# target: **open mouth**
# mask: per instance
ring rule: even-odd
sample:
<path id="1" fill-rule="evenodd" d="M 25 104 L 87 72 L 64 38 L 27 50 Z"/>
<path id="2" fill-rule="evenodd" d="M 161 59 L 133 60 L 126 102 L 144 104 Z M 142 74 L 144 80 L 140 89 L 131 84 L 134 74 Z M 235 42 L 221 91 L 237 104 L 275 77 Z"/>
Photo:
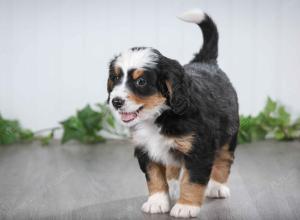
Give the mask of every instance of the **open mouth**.
<path id="1" fill-rule="evenodd" d="M 143 106 L 140 107 L 140 108 L 133 112 L 122 112 L 124 111 L 119 112 L 120 116 L 121 116 L 121 120 L 126 123 L 130 122 L 137 118 L 137 117 L 139 113 L 143 108 Z"/>

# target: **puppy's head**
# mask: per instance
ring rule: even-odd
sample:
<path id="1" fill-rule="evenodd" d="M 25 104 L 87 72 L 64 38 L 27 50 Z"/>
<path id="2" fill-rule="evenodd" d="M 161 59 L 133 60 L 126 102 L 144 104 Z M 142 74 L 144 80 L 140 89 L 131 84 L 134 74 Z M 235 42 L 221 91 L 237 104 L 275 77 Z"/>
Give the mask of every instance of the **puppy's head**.
<path id="1" fill-rule="evenodd" d="M 132 48 L 116 56 L 110 63 L 109 70 L 109 77 L 107 82 L 108 98 L 108 103 L 115 117 L 125 125 L 130 127 L 147 120 L 152 120 L 159 116 L 165 109 L 171 109 L 178 114 L 183 114 L 188 106 L 188 99 L 186 79 L 183 69 L 177 61 L 169 59 L 161 55 L 160 52 L 152 48 L 141 47 L 137 48 Z"/>

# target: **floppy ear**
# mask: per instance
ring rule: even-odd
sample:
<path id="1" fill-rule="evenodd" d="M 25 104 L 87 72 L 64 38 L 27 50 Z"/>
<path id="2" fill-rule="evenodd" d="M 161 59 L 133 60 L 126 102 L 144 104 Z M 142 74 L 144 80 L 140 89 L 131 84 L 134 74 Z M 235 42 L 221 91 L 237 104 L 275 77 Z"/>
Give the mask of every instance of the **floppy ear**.
<path id="1" fill-rule="evenodd" d="M 162 77 L 161 82 L 163 89 L 164 87 L 163 94 L 168 98 L 168 104 L 171 108 L 176 114 L 184 114 L 188 110 L 191 105 L 190 100 L 190 91 L 189 87 L 190 83 L 188 76 L 186 75 L 182 66 L 175 60 L 170 59 L 162 56 L 159 63 L 160 74 Z"/>
<path id="2" fill-rule="evenodd" d="M 110 99 L 110 94 L 113 89 L 114 83 L 111 77 L 115 74 L 116 69 L 115 67 L 115 63 L 117 56 L 115 56 L 109 63 L 109 70 L 107 82 L 107 89 L 108 97 L 106 103 L 107 101 L 107 105 L 109 103 Z"/>

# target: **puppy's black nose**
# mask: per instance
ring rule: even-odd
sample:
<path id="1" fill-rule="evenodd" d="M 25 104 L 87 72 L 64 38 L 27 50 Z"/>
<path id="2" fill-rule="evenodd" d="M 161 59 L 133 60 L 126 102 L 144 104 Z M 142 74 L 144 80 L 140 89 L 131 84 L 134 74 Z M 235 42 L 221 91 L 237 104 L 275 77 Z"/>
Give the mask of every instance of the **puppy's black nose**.
<path id="1" fill-rule="evenodd" d="M 115 108 L 117 109 L 121 108 L 124 104 L 125 100 L 124 100 L 119 97 L 116 97 L 112 99 L 112 103 Z"/>

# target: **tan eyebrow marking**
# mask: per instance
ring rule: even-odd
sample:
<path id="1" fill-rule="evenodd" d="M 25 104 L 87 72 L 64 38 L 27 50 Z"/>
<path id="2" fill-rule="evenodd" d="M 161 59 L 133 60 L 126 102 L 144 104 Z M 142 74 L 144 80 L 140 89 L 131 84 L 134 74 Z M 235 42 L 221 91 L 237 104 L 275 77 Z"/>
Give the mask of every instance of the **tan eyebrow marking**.
<path id="1" fill-rule="evenodd" d="M 121 72 L 121 68 L 119 66 L 115 66 L 114 69 L 114 75 L 116 76 L 120 76 Z"/>
<path id="2" fill-rule="evenodd" d="M 132 78 L 135 80 L 144 75 L 144 70 L 140 69 L 136 69 L 132 74 Z"/>

